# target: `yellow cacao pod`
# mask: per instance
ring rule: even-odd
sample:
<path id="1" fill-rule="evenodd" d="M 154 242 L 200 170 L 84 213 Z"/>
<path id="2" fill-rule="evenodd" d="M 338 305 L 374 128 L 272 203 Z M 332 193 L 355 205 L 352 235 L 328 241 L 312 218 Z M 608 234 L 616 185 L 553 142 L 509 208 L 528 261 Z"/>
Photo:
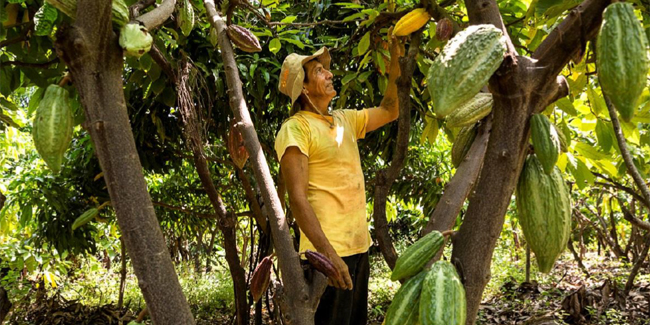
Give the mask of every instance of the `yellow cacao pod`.
<path id="1" fill-rule="evenodd" d="M 398 36 L 407 36 L 423 27 L 431 18 L 425 8 L 419 8 L 410 12 L 404 16 L 398 21 L 393 30 L 393 35 Z"/>

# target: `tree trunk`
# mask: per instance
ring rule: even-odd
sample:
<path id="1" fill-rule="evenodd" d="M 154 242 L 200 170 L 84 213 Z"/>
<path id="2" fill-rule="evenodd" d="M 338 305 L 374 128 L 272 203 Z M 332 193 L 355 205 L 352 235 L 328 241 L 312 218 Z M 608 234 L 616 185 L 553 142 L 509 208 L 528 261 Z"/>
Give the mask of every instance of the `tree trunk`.
<path id="1" fill-rule="evenodd" d="M 123 67 L 122 50 L 112 29 L 110 0 L 79 0 L 77 19 L 73 26 L 61 28 L 57 34 L 56 50 L 58 55 L 66 62 L 80 96 L 86 117 L 85 127 L 91 135 L 108 190 L 127 249 L 132 260 L 136 276 L 153 320 L 157 324 L 194 324 L 194 320 L 178 280 L 147 190 L 129 121 L 123 91 L 122 77 Z"/>

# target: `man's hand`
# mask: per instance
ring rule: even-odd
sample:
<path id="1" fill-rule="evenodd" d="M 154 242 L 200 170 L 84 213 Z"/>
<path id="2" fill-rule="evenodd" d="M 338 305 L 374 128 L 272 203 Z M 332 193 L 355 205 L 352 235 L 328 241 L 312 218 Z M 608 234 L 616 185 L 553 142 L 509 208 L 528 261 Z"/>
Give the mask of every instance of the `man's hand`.
<path id="1" fill-rule="evenodd" d="M 339 273 L 339 277 L 334 279 L 328 277 L 328 284 L 337 288 L 342 289 L 347 289 L 352 290 L 353 286 L 350 274 L 347 265 L 339 255 L 332 249 L 329 249 L 325 252 L 320 252 L 323 254 L 333 263 Z"/>
<path id="2" fill-rule="evenodd" d="M 389 78 L 396 80 L 401 74 L 399 63 L 399 58 L 405 54 L 405 49 L 403 44 L 397 37 L 392 34 L 392 26 L 388 32 L 389 50 L 391 57 Z"/>

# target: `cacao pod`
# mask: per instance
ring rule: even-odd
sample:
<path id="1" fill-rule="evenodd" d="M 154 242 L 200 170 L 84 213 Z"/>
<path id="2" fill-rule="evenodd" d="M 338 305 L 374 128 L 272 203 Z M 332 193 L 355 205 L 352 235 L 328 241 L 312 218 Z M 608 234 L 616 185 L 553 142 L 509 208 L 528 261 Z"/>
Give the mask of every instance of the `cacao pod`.
<path id="1" fill-rule="evenodd" d="M 445 42 L 449 40 L 450 39 L 453 32 L 453 24 L 451 20 L 447 18 L 442 18 L 436 25 L 436 32 L 435 36 L 438 41 Z"/>
<path id="2" fill-rule="evenodd" d="M 261 46 L 256 36 L 252 32 L 245 28 L 237 25 L 232 24 L 227 27 L 227 34 L 232 42 L 236 46 L 243 51 L 248 53 L 259 52 L 262 50 Z"/>
<path id="3" fill-rule="evenodd" d="M 425 8 L 417 8 L 405 15 L 398 21 L 393 29 L 393 35 L 398 36 L 407 36 L 423 27 L 431 18 Z"/>
<path id="4" fill-rule="evenodd" d="M 234 121 L 231 123 L 228 138 L 228 148 L 231 159 L 239 169 L 243 168 L 246 162 L 249 157 L 249 155 L 244 145 L 243 137 L 236 127 Z"/>
<path id="5" fill-rule="evenodd" d="M 72 226 L 73 231 L 89 222 L 90 221 L 98 215 L 99 211 L 97 208 L 91 208 L 83 213 L 82 215 L 75 220 Z"/>
<path id="6" fill-rule="evenodd" d="M 527 159 L 519 178 L 516 190 L 516 196 L 517 212 L 524 235 L 531 249 L 535 254 L 540 271 L 544 273 L 550 272 L 556 260 L 560 256 L 566 245 L 571 231 L 571 206 L 569 189 L 562 177 L 560 170 L 556 166 L 550 175 L 546 174 L 540 162 L 535 155 L 530 155 Z"/>
<path id="7" fill-rule="evenodd" d="M 466 155 L 470 148 L 473 143 L 477 133 L 476 124 L 469 126 L 463 127 L 459 132 L 456 137 L 452 147 L 451 156 L 452 163 L 454 167 L 458 168 L 461 163 Z"/>
<path id="8" fill-rule="evenodd" d="M 193 8 L 191 2 L 188 0 L 177 1 L 178 6 L 177 9 L 177 19 L 176 21 L 177 25 L 182 31 L 183 35 L 188 36 L 193 28 L 195 21 L 195 16 Z"/>
<path id="9" fill-rule="evenodd" d="M 112 20 L 118 27 L 122 27 L 129 22 L 129 11 L 127 6 L 124 0 L 112 0 Z M 74 19 L 75 19 L 77 11 L 77 0 L 44 0 L 48 3 L 66 15 Z"/>
<path id="10" fill-rule="evenodd" d="M 546 174 L 550 174 L 555 166 L 560 153 L 560 140 L 557 132 L 548 118 L 542 114 L 534 114 L 531 118 L 530 122 L 531 132 L 531 136 L 536 155 L 541 163 Z"/>
<path id="11" fill-rule="evenodd" d="M 266 291 L 270 283 L 271 268 L 273 264 L 272 255 L 264 257 L 262 260 L 256 267 L 253 273 L 251 280 L 250 289 L 254 302 L 258 301 Z"/>
<path id="12" fill-rule="evenodd" d="M 419 300 L 424 280 L 427 274 L 427 270 L 423 270 L 418 274 L 407 281 L 401 286 L 395 295 L 386 313 L 385 322 L 386 325 L 413 325 L 418 324 L 419 316 Z"/>
<path id="13" fill-rule="evenodd" d="M 64 154 L 68 147 L 72 138 L 73 128 L 73 119 L 67 90 L 57 85 L 50 85 L 46 90 L 44 96 L 40 102 L 36 111 L 34 120 L 32 133 L 35 146 L 39 154 L 46 163 L 49 168 L 56 174 L 60 173 L 61 166 L 64 158 Z"/>
<path id="14" fill-rule="evenodd" d="M 126 55 L 130 56 L 139 57 L 146 53 L 150 50 L 153 43 L 153 38 L 148 32 L 147 28 L 136 22 L 134 23 L 128 23 L 121 28 L 119 39 L 119 44 L 125 50 Z"/>
<path id="15" fill-rule="evenodd" d="M 647 41 L 643 27 L 635 15 L 632 4 L 625 2 L 616 2 L 608 6 L 603 13 L 603 19 L 596 45 L 598 78 L 604 94 L 608 96 L 623 120 L 630 121 L 637 107 L 638 100 L 646 85 L 646 78 L 648 70 Z"/>
<path id="16" fill-rule="evenodd" d="M 447 127 L 452 128 L 472 125 L 488 115 L 491 111 L 493 103 L 493 96 L 489 93 L 478 93 L 478 94 L 450 114 L 447 118 Z"/>
<path id="17" fill-rule="evenodd" d="M 310 250 L 306 250 L 304 254 L 311 266 L 318 271 L 322 273 L 329 278 L 335 279 L 341 276 L 338 271 L 332 262 L 324 255 L 318 252 L 315 252 Z"/>
<path id="18" fill-rule="evenodd" d="M 391 280 L 396 281 L 418 274 L 425 266 L 437 253 L 443 245 L 444 241 L 443 235 L 437 231 L 433 231 L 419 239 L 407 248 L 398 258 L 391 275 Z"/>
<path id="19" fill-rule="evenodd" d="M 447 44 L 436 58 L 429 69 L 427 78 L 434 111 L 438 118 L 447 116 L 461 105 L 475 96 L 501 64 L 506 49 L 505 42 L 501 31 L 492 25 L 472 25 L 454 36 Z"/>
<path id="20" fill-rule="evenodd" d="M 419 311 L 420 321 L 422 325 L 464 325 L 466 320 L 466 306 L 465 291 L 454 266 L 447 261 L 442 260 L 434 263 L 429 271 L 428 271 L 423 283 L 419 306 Z"/>

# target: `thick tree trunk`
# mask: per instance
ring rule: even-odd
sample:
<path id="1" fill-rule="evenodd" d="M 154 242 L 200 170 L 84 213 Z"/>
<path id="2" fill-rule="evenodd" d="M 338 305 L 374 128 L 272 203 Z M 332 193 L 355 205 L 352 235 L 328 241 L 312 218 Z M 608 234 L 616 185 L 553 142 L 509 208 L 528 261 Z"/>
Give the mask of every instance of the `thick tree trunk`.
<path id="1" fill-rule="evenodd" d="M 57 35 L 56 51 L 58 55 L 68 64 L 75 85 L 80 95 L 86 118 L 85 126 L 91 135 L 120 228 L 142 292 L 155 324 L 194 324 L 194 320 L 178 280 L 147 190 L 129 121 L 123 91 L 122 77 L 123 67 L 122 50 L 111 27 L 111 0 L 79 0 L 78 5 L 78 15 L 74 26 L 60 29 Z"/>

